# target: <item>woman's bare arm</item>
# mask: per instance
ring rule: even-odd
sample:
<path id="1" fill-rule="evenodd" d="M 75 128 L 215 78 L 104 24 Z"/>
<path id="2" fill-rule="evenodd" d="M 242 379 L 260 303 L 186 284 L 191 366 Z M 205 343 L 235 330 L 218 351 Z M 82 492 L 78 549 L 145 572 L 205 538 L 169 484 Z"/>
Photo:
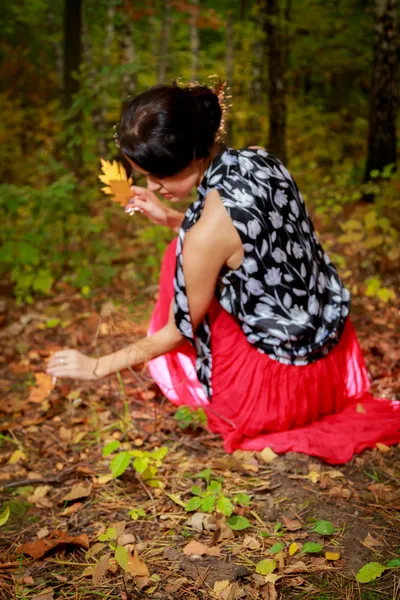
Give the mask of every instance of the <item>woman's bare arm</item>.
<path id="1" fill-rule="evenodd" d="M 241 247 L 240 238 L 228 215 L 217 190 L 212 190 L 207 197 L 201 218 L 185 236 L 183 252 L 183 265 L 189 309 L 193 330 L 195 332 L 208 310 L 215 292 L 218 277 L 222 267 Z M 80 379 L 94 379 L 106 376 L 114 372 L 138 365 L 178 348 L 185 340 L 175 324 L 172 300 L 168 323 L 161 329 L 152 335 L 113 353 L 94 359 L 86 356 L 75 350 L 65 350 L 55 353 L 50 360 L 47 372 L 56 377 L 68 377 Z"/>

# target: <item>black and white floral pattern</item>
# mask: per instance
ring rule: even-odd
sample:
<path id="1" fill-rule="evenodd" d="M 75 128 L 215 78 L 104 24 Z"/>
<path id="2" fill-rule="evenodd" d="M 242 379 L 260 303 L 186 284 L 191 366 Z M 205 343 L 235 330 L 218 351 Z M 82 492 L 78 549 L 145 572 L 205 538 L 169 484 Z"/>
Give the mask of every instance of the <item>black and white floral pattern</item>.
<path id="1" fill-rule="evenodd" d="M 175 280 L 175 321 L 179 330 L 197 349 L 197 376 L 210 400 L 212 396 L 212 366 L 211 333 L 208 316 L 194 333 L 188 307 L 182 263 L 182 251 L 185 234 L 200 218 L 206 196 L 211 189 L 216 188 L 241 238 L 244 250 L 244 260 L 239 268 L 221 272 L 216 293 L 223 308 L 235 317 L 249 341 L 259 351 L 284 364 L 301 366 L 312 363 L 326 355 L 339 341 L 350 306 L 350 294 L 343 285 L 334 266 L 320 245 L 300 192 L 289 172 L 280 161 L 263 149 L 235 149 L 227 148 L 211 162 L 198 189 L 198 198 L 187 211 L 179 233 Z"/>

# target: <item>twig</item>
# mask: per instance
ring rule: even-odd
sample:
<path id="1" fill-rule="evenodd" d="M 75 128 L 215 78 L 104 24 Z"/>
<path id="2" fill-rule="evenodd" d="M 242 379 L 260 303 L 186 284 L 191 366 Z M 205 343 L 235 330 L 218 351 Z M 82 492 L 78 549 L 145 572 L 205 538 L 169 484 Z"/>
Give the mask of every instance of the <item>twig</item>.
<path id="1" fill-rule="evenodd" d="M 142 479 L 138 473 L 135 473 L 137 479 L 144 490 L 149 497 L 152 503 L 153 515 L 154 522 L 157 523 L 157 515 L 155 502 L 154 497 L 150 491 L 144 483 Z"/>
<path id="2" fill-rule="evenodd" d="M 21 563 L 18 561 L 13 561 L 15 562 L 0 563 L 0 569 L 5 569 L 14 567 L 19 565 Z"/>
<path id="3" fill-rule="evenodd" d="M 25 479 L 19 480 L 12 482 L 5 483 L 0 486 L 0 489 L 3 489 L 15 487 L 20 487 L 26 485 L 31 485 L 41 483 L 57 483 L 61 481 L 65 478 L 72 474 L 75 470 L 76 466 L 66 470 L 55 476 L 45 478 Z"/>

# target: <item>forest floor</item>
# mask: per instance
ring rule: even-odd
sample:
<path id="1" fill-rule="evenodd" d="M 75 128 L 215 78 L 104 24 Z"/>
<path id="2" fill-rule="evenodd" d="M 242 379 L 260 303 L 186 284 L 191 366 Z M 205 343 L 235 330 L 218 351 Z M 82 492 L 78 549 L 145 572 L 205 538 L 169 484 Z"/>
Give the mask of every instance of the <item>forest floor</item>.
<path id="1" fill-rule="evenodd" d="M 305 455 L 292 454 L 276 457 L 254 453 L 225 454 L 220 439 L 199 426 L 182 429 L 174 407 L 164 399 L 144 371 L 137 370 L 96 382 L 58 381 L 54 388 L 43 374 L 50 353 L 67 346 L 92 354 L 100 347 L 102 354 L 121 347 L 144 333 L 144 324 L 134 324 L 127 304 L 112 309 L 106 289 L 89 300 L 64 286 L 57 295 L 30 308 L 11 308 L 0 330 L 0 389 L 3 397 L 0 408 L 1 511 L 10 507 L 10 517 L 0 530 L 0 598 L 6 600 L 185 599 L 246 599 L 379 600 L 400 598 L 400 568 L 388 568 L 370 583 L 358 583 L 356 573 L 368 562 L 400 566 L 400 447 L 380 447 L 364 452 L 345 465 L 335 468 Z M 373 382 L 373 394 L 400 400 L 399 305 L 380 306 L 370 299 L 354 298 L 352 314 Z M 166 444 L 169 453 L 160 461 L 159 478 L 163 487 L 150 487 L 131 467 L 115 480 L 110 474 L 110 457 L 101 455 L 105 444 L 119 440 L 122 448 L 149 451 Z M 222 517 L 184 511 L 193 484 L 204 488 L 209 471 L 197 477 L 206 467 L 221 485 L 225 498 L 236 499 L 235 514 L 246 517 L 252 526 L 232 532 Z M 111 525 L 115 528 L 107 533 L 128 551 L 129 566 L 124 572 L 97 539 Z M 251 506 L 240 506 L 237 493 L 250 495 Z M 148 297 L 142 308 L 146 312 L 154 299 Z M 320 520 L 318 527 L 325 535 L 312 531 Z M 204 545 L 188 545 L 195 540 Z"/>

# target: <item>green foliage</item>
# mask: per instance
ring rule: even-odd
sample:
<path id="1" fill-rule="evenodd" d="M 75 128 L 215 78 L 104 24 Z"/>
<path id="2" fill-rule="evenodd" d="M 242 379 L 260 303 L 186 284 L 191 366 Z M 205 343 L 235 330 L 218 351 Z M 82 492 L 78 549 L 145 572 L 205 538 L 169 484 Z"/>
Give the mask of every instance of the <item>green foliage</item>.
<path id="1" fill-rule="evenodd" d="M 324 520 L 320 520 L 315 523 L 313 528 L 312 531 L 320 534 L 321 535 L 333 535 L 335 532 L 335 528 L 331 522 Z"/>
<path id="2" fill-rule="evenodd" d="M 356 576 L 356 580 L 360 583 L 368 583 L 372 581 L 381 576 L 384 571 L 388 568 L 379 563 L 375 562 L 370 562 L 362 567 L 359 571 Z"/>
<path id="3" fill-rule="evenodd" d="M 194 410 L 187 406 L 182 406 L 178 408 L 175 414 L 175 418 L 179 427 L 182 429 L 193 428 L 193 429 L 202 428 L 206 428 L 207 424 L 207 417 L 204 411 L 200 408 Z"/>
<path id="4" fill-rule="evenodd" d="M 281 542 L 277 542 L 268 550 L 273 554 L 275 554 L 280 552 L 284 549 L 285 545 Z"/>
<path id="5" fill-rule="evenodd" d="M 146 513 L 144 509 L 140 507 L 138 507 L 134 509 L 131 509 L 128 513 L 132 520 L 136 521 L 137 520 L 141 517 L 145 517 L 146 515 Z"/>
<path id="6" fill-rule="evenodd" d="M 48 12 L 49 0 L 36 0 L 30 3 L 7 3 L 2 12 L 2 37 L 0 74 L 4 91 L 0 93 L 0 180 L 8 183 L 0 185 L 0 208 L 4 217 L 0 237 L 0 274 L 8 278 L 20 303 L 51 293 L 58 281 L 65 281 L 89 297 L 93 287 L 109 285 L 120 272 L 136 292 L 157 281 L 163 251 L 176 233 L 149 223 L 144 216 L 125 217 L 121 209 L 108 211 L 97 181 L 99 157 L 115 158 L 118 153 L 113 140 L 113 128 L 119 118 L 122 105 L 130 93 L 140 93 L 158 81 L 162 2 L 156 1 L 151 11 L 143 10 L 141 4 L 129 9 L 121 2 L 83 2 L 83 58 L 77 77 L 81 86 L 68 110 L 62 104 L 62 80 L 63 2 L 54 2 Z M 372 171 L 370 181 L 360 186 L 365 168 L 365 152 L 368 129 L 368 94 L 373 43 L 373 11 L 363 2 L 352 5 L 343 0 L 333 3 L 311 0 L 292 3 L 289 19 L 282 15 L 281 22 L 289 37 L 288 100 L 288 146 L 290 167 L 307 198 L 309 209 L 316 214 L 321 235 L 335 234 L 335 243 L 329 254 L 344 274 L 363 283 L 352 288 L 353 294 L 367 294 L 384 302 L 392 301 L 394 290 L 373 283 L 378 272 L 395 267 L 400 258 L 399 233 L 400 227 L 399 174 L 394 172 L 394 165 L 387 165 L 382 172 Z M 198 79 L 203 82 L 211 72 L 226 78 L 226 22 L 229 9 L 234 12 L 235 72 L 241 75 L 233 79 L 231 112 L 232 136 L 228 143 L 236 148 L 251 143 L 265 145 L 268 138 L 268 86 L 258 59 L 266 54 L 260 2 L 250 2 L 241 16 L 239 2 L 201 3 L 199 21 L 200 49 Z M 188 7 L 172 7 L 171 13 L 166 82 L 178 74 L 188 81 L 192 75 Z M 358 211 L 358 205 L 365 194 L 373 198 L 377 220 L 369 229 L 362 214 L 356 216 L 363 228 L 355 231 L 345 225 Z M 120 244 L 101 233 L 124 230 L 132 240 L 132 263 L 116 267 Z M 75 176 L 70 171 L 80 154 L 81 165 Z M 131 41 L 133 51 L 127 55 L 124 47 Z M 144 186 L 143 178 L 135 182 Z M 195 420 L 190 425 L 202 425 Z"/>
<path id="7" fill-rule="evenodd" d="M 113 477 L 117 478 L 123 474 L 129 466 L 133 466 L 134 470 L 146 484 L 152 487 L 162 487 L 162 482 L 157 478 L 158 470 L 162 465 L 163 460 L 169 450 L 164 446 L 149 451 L 144 451 L 136 449 L 130 450 L 124 450 L 115 455 L 111 461 L 110 468 Z M 112 441 L 103 448 L 103 456 L 108 456 L 120 447 L 120 442 Z"/>
<path id="8" fill-rule="evenodd" d="M 90 215 L 90 194 L 83 194 L 72 174 L 64 174 L 48 185 L 39 189 L 6 184 L 0 185 L 0 209 L 5 218 L 0 234 L 0 274 L 8 274 L 14 286 L 14 292 L 19 302 L 32 303 L 34 295 L 46 295 L 50 293 L 56 280 L 63 279 L 79 289 L 86 285 L 104 285 L 117 273 L 111 262 L 116 255 L 116 250 L 107 247 L 99 235 L 106 227 L 106 221 Z"/>
<path id="9" fill-rule="evenodd" d="M 6 506 L 4 510 L 0 513 L 0 527 L 1 527 L 6 524 L 10 516 L 10 507 L 8 506 Z"/>
<path id="10" fill-rule="evenodd" d="M 322 545 L 318 543 L 312 542 L 305 542 L 302 548 L 302 552 L 305 553 L 318 553 L 322 551 Z"/>
<path id="11" fill-rule="evenodd" d="M 240 515 L 234 515 L 227 519 L 227 524 L 232 530 L 239 531 L 248 528 L 252 526 L 251 522 L 245 517 Z"/>
<path id="12" fill-rule="evenodd" d="M 206 469 L 197 475 L 197 477 L 205 480 L 207 489 L 203 490 L 201 486 L 197 485 L 192 486 L 191 490 L 192 496 L 185 505 L 185 510 L 189 512 L 199 510 L 209 513 L 216 511 L 230 518 L 227 523 L 233 529 L 242 529 L 251 525 L 247 518 L 239 516 L 235 516 L 231 517 L 234 508 L 234 504 L 223 492 L 221 482 L 216 479 L 212 479 L 212 474 L 210 469 Z M 250 497 L 246 494 L 237 494 L 233 501 L 247 507 L 250 503 Z"/>

